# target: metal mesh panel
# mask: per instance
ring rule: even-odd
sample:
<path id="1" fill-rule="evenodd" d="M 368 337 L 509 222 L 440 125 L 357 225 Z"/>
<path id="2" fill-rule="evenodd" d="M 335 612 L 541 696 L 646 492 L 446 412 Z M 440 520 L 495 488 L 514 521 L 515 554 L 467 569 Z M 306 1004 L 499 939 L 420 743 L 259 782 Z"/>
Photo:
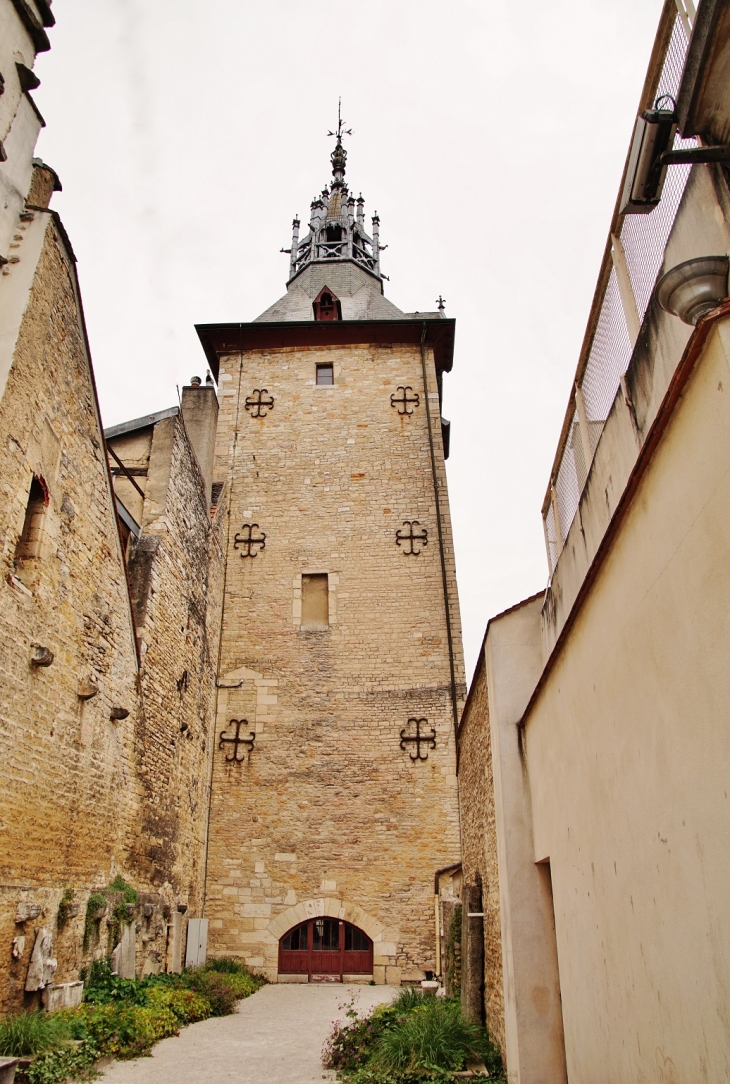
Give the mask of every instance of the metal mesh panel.
<path id="1" fill-rule="evenodd" d="M 640 319 L 644 318 L 663 259 L 665 249 L 691 169 L 689 165 L 669 166 L 660 204 L 648 215 L 632 214 L 625 217 L 621 233 L 634 294 Z M 677 16 L 655 97 L 667 94 L 677 97 L 688 43 L 682 20 Z M 686 140 L 676 137 L 674 144 L 675 149 L 697 146 L 697 140 L 693 138 Z"/>
<path id="2" fill-rule="evenodd" d="M 548 552 L 548 557 L 551 573 L 556 567 L 558 555 L 558 546 L 553 511 L 552 502 L 548 507 L 546 514 L 544 518 L 546 541 Z"/>
<path id="3" fill-rule="evenodd" d="M 632 349 L 620 296 L 616 272 L 612 268 L 581 387 L 583 392 L 589 423 L 603 422 L 607 417 L 619 386 L 620 378 L 625 372 L 631 356 Z M 601 428 L 596 431 L 594 447 L 597 443 Z"/>
<path id="4" fill-rule="evenodd" d="M 577 510 L 581 491 L 573 446 L 573 442 L 570 437 L 564 448 L 555 486 L 557 494 L 558 514 L 561 537 L 565 539 Z M 574 413 L 570 431 L 572 436 L 578 423 L 577 413 Z"/>
<path id="5" fill-rule="evenodd" d="M 603 427 L 632 354 L 632 346 L 621 300 L 616 272 L 612 267 L 602 303 L 594 337 L 581 384 L 586 413 L 591 454 L 595 451 Z M 639 316 L 643 320 L 663 261 L 665 249 L 691 169 L 689 165 L 669 167 L 660 204 L 649 214 L 630 214 L 625 218 L 620 232 Z M 565 539 L 575 516 L 590 465 L 586 459 L 577 410 L 574 410 L 555 481 L 559 524 L 554 523 L 552 504 L 548 506 L 545 518 L 546 538 L 551 571 L 557 562 L 559 543 L 556 527 L 560 532 L 560 538 Z M 676 100 L 681 80 L 688 43 L 682 20 L 677 15 L 654 98 L 668 93 Z M 675 149 L 697 145 L 696 139 L 684 140 L 677 137 L 674 144 Z"/>

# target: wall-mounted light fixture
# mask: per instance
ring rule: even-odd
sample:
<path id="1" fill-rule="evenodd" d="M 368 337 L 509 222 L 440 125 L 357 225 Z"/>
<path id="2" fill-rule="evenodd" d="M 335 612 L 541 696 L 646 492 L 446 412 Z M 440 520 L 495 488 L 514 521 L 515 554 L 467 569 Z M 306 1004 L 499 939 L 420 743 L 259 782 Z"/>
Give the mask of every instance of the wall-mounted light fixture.
<path id="1" fill-rule="evenodd" d="M 623 190 L 619 207 L 619 214 L 650 213 L 660 201 L 668 166 L 678 164 L 708 163 L 713 162 L 730 163 L 730 146 L 699 146 L 674 150 L 673 146 L 678 124 L 674 99 L 667 94 L 657 99 L 653 109 L 644 110 L 636 121 Z"/>
<path id="2" fill-rule="evenodd" d="M 698 257 L 682 262 L 663 275 L 657 285 L 657 296 L 659 303 L 664 310 L 677 316 L 687 324 L 696 325 L 701 316 L 718 306 L 728 295 L 728 283 L 729 259 L 726 255 Z"/>

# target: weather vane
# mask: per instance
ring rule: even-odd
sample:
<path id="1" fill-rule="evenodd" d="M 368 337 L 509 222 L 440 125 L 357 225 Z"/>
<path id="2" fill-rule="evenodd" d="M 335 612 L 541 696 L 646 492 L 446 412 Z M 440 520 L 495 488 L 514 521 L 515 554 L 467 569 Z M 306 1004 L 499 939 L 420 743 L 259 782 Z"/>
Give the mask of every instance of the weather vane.
<path id="1" fill-rule="evenodd" d="M 342 136 L 346 134 L 351 136 L 352 132 L 352 129 L 347 129 L 342 126 L 346 123 L 341 116 L 341 96 L 338 100 L 338 124 L 336 132 L 330 131 L 326 134 L 330 136 L 336 137 L 338 143 L 341 143 Z"/>

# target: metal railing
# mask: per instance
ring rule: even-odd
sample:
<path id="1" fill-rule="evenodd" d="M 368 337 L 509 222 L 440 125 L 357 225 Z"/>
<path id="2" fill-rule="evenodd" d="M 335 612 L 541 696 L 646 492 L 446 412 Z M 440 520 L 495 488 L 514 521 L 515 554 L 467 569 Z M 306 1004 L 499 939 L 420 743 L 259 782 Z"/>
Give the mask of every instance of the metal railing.
<path id="1" fill-rule="evenodd" d="M 594 453 L 629 361 L 663 261 L 665 249 L 692 166 L 673 166 L 668 170 L 660 204 L 649 214 L 619 215 L 617 202 L 570 401 L 567 410 L 542 513 L 551 576 L 576 513 Z M 641 110 L 648 107 L 661 95 L 677 97 L 689 40 L 689 33 L 695 12 L 690 0 L 679 0 L 665 7 L 642 97 Z M 696 140 L 676 138 L 674 148 L 696 146 Z"/>

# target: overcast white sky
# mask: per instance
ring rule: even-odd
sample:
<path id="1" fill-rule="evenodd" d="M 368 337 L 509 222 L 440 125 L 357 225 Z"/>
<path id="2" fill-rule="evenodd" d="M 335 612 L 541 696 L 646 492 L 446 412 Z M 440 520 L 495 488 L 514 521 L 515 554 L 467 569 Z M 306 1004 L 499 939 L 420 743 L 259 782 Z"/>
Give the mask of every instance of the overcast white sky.
<path id="1" fill-rule="evenodd" d="M 446 383 L 444 414 L 452 420 L 452 451 L 448 469 L 467 666 L 470 677 L 488 617 L 545 586 L 547 575 L 540 510 L 577 359 L 662 0 L 364 0 L 348 5 L 288 0 L 55 0 L 52 51 L 36 61 L 42 85 L 34 96 L 47 122 L 37 152 L 60 173 L 64 190 L 54 198 L 76 252 L 105 426 L 175 404 L 175 387 L 206 368 L 193 323 L 253 319 L 284 292 L 292 216 L 307 221 L 310 201 L 330 177 L 328 129 L 336 123 L 338 94 L 353 137 L 348 140 L 348 182 L 366 198 L 366 214 L 380 213 L 387 295 L 406 311 L 433 309 L 440 292 L 457 324 L 455 366 Z"/>

